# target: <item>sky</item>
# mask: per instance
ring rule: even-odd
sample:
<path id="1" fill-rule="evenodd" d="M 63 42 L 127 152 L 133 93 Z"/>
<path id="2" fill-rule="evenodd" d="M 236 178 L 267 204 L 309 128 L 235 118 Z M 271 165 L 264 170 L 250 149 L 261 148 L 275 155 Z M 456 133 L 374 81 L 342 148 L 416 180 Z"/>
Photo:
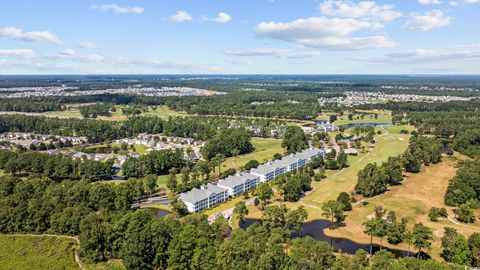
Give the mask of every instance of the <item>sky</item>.
<path id="1" fill-rule="evenodd" d="M 480 74 L 480 0 L 385 0 L 371 1 L 337 0 L 67 0 L 2 0 L 0 6 L 0 74 L 375 74 Z"/>

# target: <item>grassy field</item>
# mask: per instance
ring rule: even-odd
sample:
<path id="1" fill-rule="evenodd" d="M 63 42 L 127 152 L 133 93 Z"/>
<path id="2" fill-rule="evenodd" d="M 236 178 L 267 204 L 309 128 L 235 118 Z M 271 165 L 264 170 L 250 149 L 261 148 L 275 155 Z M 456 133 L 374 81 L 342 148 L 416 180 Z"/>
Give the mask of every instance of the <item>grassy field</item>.
<path id="1" fill-rule="evenodd" d="M 74 251 L 76 243 L 74 240 L 51 237 L 14 236 L 6 235 L 0 235 L 0 255 L 1 269 L 10 270 L 47 269 L 51 270 L 70 269 L 79 269 L 74 259 Z"/>
<path id="2" fill-rule="evenodd" d="M 158 116 L 165 119 L 171 116 L 185 116 L 188 114 L 185 112 L 180 112 L 174 111 L 170 109 L 166 106 L 157 106 L 155 110 L 153 107 L 148 107 L 148 112 L 143 113 L 140 115 L 147 116 Z M 79 111 L 78 107 L 86 104 L 73 104 L 66 109 L 68 110 L 60 111 L 53 111 L 42 113 L 45 115 L 53 117 L 70 118 L 83 118 Z M 116 111 L 111 113 L 111 116 L 99 116 L 95 119 L 103 120 L 118 121 L 124 121 L 128 119 L 128 117 L 122 114 L 122 105 L 115 105 Z"/>
<path id="3" fill-rule="evenodd" d="M 392 119 L 391 112 L 386 110 L 373 110 L 369 111 L 361 111 L 365 113 L 364 118 L 360 118 L 361 114 L 355 114 L 353 119 L 349 121 L 348 116 L 349 112 L 346 110 L 342 116 L 337 115 L 337 119 L 334 123 L 338 126 L 346 124 L 355 123 L 391 123 Z M 322 120 L 329 120 L 329 116 L 334 113 L 323 113 L 318 116 L 317 119 Z M 378 118 L 373 117 L 376 114 L 378 114 Z"/>
<path id="4" fill-rule="evenodd" d="M 410 135 L 398 134 L 402 127 L 385 127 L 384 129 L 388 132 L 376 139 L 376 143 L 373 149 L 367 153 L 362 153 L 357 156 L 349 156 L 349 162 L 350 166 L 340 171 L 327 171 L 327 178 L 319 182 L 313 182 L 312 185 L 314 190 L 310 193 L 302 200 L 304 203 L 313 205 L 319 207 L 323 202 L 336 198 L 340 192 L 347 191 L 352 191 L 357 181 L 357 175 L 358 171 L 364 168 L 366 164 L 374 162 L 380 163 L 387 160 L 391 156 L 396 156 L 403 153 L 408 148 L 408 140 Z"/>
<path id="5" fill-rule="evenodd" d="M 150 107 L 148 112 L 142 113 L 142 115 L 147 116 L 158 116 L 162 118 L 167 118 L 171 116 L 173 117 L 178 116 L 187 116 L 187 113 L 185 112 L 179 112 L 172 110 L 166 106 L 157 106 L 155 110 L 154 110 Z"/>
<path id="6" fill-rule="evenodd" d="M 237 164 L 237 168 L 244 166 L 248 161 L 253 159 L 258 161 L 262 163 L 273 159 L 273 154 L 278 153 L 283 154 L 284 150 L 281 146 L 281 139 L 263 138 L 252 138 L 252 143 L 255 148 L 253 152 L 245 155 L 241 155 L 237 158 L 236 162 Z M 233 157 L 226 159 L 222 166 L 222 171 L 226 170 L 224 169 L 234 168 L 235 160 Z"/>
<path id="7" fill-rule="evenodd" d="M 455 223 L 449 219 L 445 219 L 438 222 L 431 222 L 428 218 L 428 212 L 431 207 L 444 207 L 448 210 L 450 217 L 454 217 L 452 209 L 444 204 L 444 196 L 449 180 L 456 174 L 455 161 L 449 158 L 444 158 L 443 162 L 423 168 L 421 173 L 417 174 L 407 174 L 401 185 L 392 187 L 387 193 L 371 198 L 363 200 L 368 202 L 368 205 L 364 206 L 358 202 L 354 207 L 353 211 L 347 213 L 346 226 L 333 231 L 326 231 L 329 235 L 339 237 L 345 237 L 358 242 L 369 243 L 369 237 L 363 233 L 363 228 L 362 223 L 366 220 L 368 215 L 372 214 L 376 206 L 381 205 L 386 209 L 396 211 L 398 217 L 408 217 L 410 227 L 416 223 L 421 222 L 432 229 L 434 233 L 434 242 L 431 253 L 431 255 L 439 259 L 441 239 L 444 227 L 453 227 L 463 234 L 468 235 L 480 231 L 480 223 L 468 224 Z M 480 210 L 477 210 L 477 217 L 480 213 Z"/>

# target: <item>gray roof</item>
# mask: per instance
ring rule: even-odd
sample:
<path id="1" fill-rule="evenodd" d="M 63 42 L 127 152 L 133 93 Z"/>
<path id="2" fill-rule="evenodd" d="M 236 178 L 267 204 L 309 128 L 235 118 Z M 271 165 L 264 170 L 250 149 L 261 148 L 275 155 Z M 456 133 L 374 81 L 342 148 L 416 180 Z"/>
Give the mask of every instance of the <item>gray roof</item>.
<path id="1" fill-rule="evenodd" d="M 196 202 L 207 198 L 214 193 L 221 193 L 226 191 L 225 189 L 211 184 L 206 184 L 208 185 L 204 185 L 199 189 L 195 188 L 187 192 L 181 193 L 180 195 L 180 199 L 194 204 Z"/>
<path id="2" fill-rule="evenodd" d="M 270 163 L 266 163 L 266 164 L 261 165 L 256 168 L 252 169 L 251 168 L 251 173 L 256 173 L 261 175 L 265 175 L 269 173 L 274 172 L 277 166 L 274 166 L 274 165 Z"/>
<path id="3" fill-rule="evenodd" d="M 209 183 L 209 184 L 202 186 L 201 189 L 205 191 L 209 195 L 211 195 L 213 193 L 221 193 L 226 191 L 225 189 Z"/>
<path id="4" fill-rule="evenodd" d="M 324 152 L 325 151 L 317 148 L 310 148 L 302 151 L 301 153 L 297 154 L 299 157 L 304 158 L 310 158 L 319 154 L 323 154 Z"/>
<path id="5" fill-rule="evenodd" d="M 289 155 L 285 157 L 284 157 L 280 160 L 275 161 L 274 164 L 274 165 L 278 165 L 283 166 L 290 165 L 299 161 L 300 159 L 301 158 L 296 155 Z"/>
<path id="6" fill-rule="evenodd" d="M 207 193 L 203 190 L 195 188 L 187 192 L 183 193 L 180 194 L 180 198 L 181 200 L 189 202 L 193 204 L 198 201 L 208 198 L 208 197 Z"/>
<path id="7" fill-rule="evenodd" d="M 249 180 L 255 179 L 259 177 L 248 173 L 240 173 L 242 174 L 237 174 L 232 176 L 228 176 L 228 177 L 224 179 L 219 181 L 218 184 L 224 186 L 231 188 L 233 188 L 236 186 L 242 185 Z"/>

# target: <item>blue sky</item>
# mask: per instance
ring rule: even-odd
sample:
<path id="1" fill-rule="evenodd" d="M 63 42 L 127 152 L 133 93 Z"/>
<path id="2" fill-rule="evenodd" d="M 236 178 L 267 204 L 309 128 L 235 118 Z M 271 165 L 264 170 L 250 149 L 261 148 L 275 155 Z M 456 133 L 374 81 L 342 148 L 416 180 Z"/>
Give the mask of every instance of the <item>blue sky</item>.
<path id="1" fill-rule="evenodd" d="M 426 74 L 480 74 L 480 0 L 405 0 L 401 1 L 295 0 L 66 0 L 2 0 L 0 7 L 0 74 L 84 74 L 89 73 L 130 74 L 178 74 L 188 73 L 243 74 Z"/>

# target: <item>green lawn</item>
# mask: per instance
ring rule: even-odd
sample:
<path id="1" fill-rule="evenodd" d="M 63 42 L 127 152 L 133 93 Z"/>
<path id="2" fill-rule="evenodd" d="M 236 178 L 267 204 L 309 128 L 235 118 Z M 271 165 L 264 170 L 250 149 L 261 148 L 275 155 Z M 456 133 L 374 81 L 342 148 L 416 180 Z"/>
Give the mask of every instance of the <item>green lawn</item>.
<path id="1" fill-rule="evenodd" d="M 283 154 L 284 150 L 281 146 L 281 139 L 263 138 L 252 138 L 252 143 L 255 149 L 253 152 L 245 155 L 240 155 L 236 161 L 237 165 L 237 169 L 241 168 L 249 161 L 253 159 L 258 161 L 262 163 L 273 159 L 273 154 L 278 153 Z M 231 157 L 226 159 L 222 166 L 222 172 L 226 169 L 233 168 L 235 163 L 235 158 Z"/>
<path id="2" fill-rule="evenodd" d="M 66 109 L 68 110 L 60 111 L 52 111 L 46 112 L 43 114 L 50 116 L 64 118 L 83 118 L 78 109 Z"/>
<path id="3" fill-rule="evenodd" d="M 52 237 L 16 236 L 0 235 L 0 255 L 1 269 L 10 270 L 47 269 L 51 270 L 78 269 L 78 266 L 74 260 L 74 252 L 76 244 L 75 240 Z"/>
<path id="4" fill-rule="evenodd" d="M 233 198 L 226 202 L 219 204 L 216 206 L 203 212 L 204 214 L 209 215 L 218 213 L 229 209 L 234 207 L 236 203 L 244 200 L 243 196 L 240 196 Z"/>
<path id="5" fill-rule="evenodd" d="M 188 114 L 185 112 L 178 112 L 170 109 L 166 106 L 157 106 L 155 110 L 152 106 L 148 106 L 148 112 L 143 113 L 140 115 L 147 116 L 158 116 L 162 118 L 167 118 L 171 116 L 185 116 Z M 80 113 L 78 106 L 86 104 L 78 104 L 70 106 L 67 110 L 61 111 L 53 111 L 43 113 L 49 116 L 61 117 L 66 118 L 83 118 Z M 111 113 L 111 116 L 99 116 L 95 119 L 103 120 L 118 121 L 123 121 L 127 120 L 127 116 L 122 114 L 122 105 L 115 105 L 116 111 Z"/>
<path id="6" fill-rule="evenodd" d="M 389 133 L 381 137 L 377 138 L 375 146 L 370 153 L 364 153 L 357 156 L 349 156 L 349 162 L 350 166 L 342 171 L 331 171 L 327 172 L 327 178 L 319 182 L 313 182 L 314 191 L 305 197 L 303 200 L 306 203 L 319 206 L 326 200 L 336 199 L 336 198 L 340 192 L 353 190 L 353 188 L 357 181 L 357 175 L 358 171 L 364 168 L 366 164 L 374 162 L 380 163 L 387 160 L 391 156 L 396 156 L 403 153 L 408 148 L 408 140 L 410 135 L 399 134 L 398 131 L 403 128 L 395 127 L 384 127 Z"/>
<path id="7" fill-rule="evenodd" d="M 185 116 L 188 114 L 185 112 L 180 112 L 172 110 L 166 106 L 157 106 L 155 110 L 152 109 L 152 107 L 149 107 L 149 111 L 144 113 L 142 113 L 142 115 L 147 116 L 158 116 L 162 118 L 167 118 L 171 116 L 173 117 L 178 116 Z"/>
<path id="8" fill-rule="evenodd" d="M 391 112 L 386 110 L 373 110 L 371 111 L 363 111 L 361 112 L 366 113 L 362 119 L 360 114 L 354 114 L 354 119 L 350 120 L 349 121 L 348 116 L 349 112 L 346 110 L 342 116 L 337 115 L 337 119 L 334 123 L 338 126 L 353 123 L 391 123 L 392 119 Z M 322 120 L 329 120 L 329 116 L 336 113 L 323 113 L 318 116 L 317 119 Z M 379 114 L 377 118 L 374 117 L 375 114 Z"/>

